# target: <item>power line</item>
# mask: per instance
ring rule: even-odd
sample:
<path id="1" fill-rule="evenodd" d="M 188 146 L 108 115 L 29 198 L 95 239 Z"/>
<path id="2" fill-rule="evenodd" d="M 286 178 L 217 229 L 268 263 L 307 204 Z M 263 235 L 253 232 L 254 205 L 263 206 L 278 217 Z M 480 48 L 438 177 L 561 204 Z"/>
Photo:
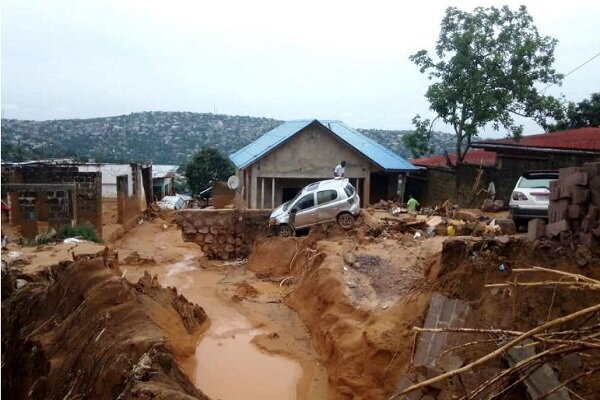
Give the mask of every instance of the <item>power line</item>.
<path id="1" fill-rule="evenodd" d="M 599 52 L 593 56 L 589 59 L 575 68 L 569 72 L 565 74 L 563 78 L 565 78 L 568 76 L 581 68 L 596 58 L 600 56 L 600 52 Z M 542 93 L 544 92 L 550 87 L 556 84 L 557 83 L 552 83 L 542 89 Z"/>

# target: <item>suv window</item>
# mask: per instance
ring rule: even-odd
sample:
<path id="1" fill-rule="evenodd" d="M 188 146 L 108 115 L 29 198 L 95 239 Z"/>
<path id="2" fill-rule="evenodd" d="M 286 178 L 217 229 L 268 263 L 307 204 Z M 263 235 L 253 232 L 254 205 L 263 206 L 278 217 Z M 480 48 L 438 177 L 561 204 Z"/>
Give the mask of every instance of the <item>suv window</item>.
<path id="1" fill-rule="evenodd" d="M 300 211 L 314 206 L 314 193 L 310 193 L 301 198 L 296 204 L 295 207 L 298 211 Z"/>
<path id="2" fill-rule="evenodd" d="M 337 191 L 335 190 L 323 190 L 325 191 L 321 191 L 317 192 L 317 202 L 319 205 L 333 201 L 337 199 L 338 195 Z"/>
<path id="3" fill-rule="evenodd" d="M 519 189 L 520 188 L 544 188 L 549 189 L 550 182 L 555 180 L 557 179 L 542 178 L 538 178 L 528 179 L 524 177 L 522 177 L 518 184 Z"/>
<path id="4" fill-rule="evenodd" d="M 350 184 L 348 184 L 344 189 L 344 190 L 348 197 L 351 197 L 355 192 L 355 191 L 354 187 Z"/>

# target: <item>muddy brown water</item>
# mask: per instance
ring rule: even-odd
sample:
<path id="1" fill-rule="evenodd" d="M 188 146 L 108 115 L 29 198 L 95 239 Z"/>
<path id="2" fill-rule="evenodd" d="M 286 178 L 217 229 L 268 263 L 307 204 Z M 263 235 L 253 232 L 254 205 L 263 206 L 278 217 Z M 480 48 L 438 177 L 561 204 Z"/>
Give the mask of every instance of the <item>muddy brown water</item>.
<path id="1" fill-rule="evenodd" d="M 234 308 L 232 304 L 218 295 L 217 290 L 220 281 L 224 279 L 223 273 L 216 271 L 197 269 L 192 258 L 187 256 L 184 260 L 166 267 L 165 271 L 159 279 L 163 285 L 176 287 L 187 299 L 200 305 L 204 308 L 211 322 L 210 327 L 198 344 L 195 357 L 189 359 L 183 366 L 196 386 L 212 398 L 225 400 L 242 398 L 249 399 L 296 399 L 298 383 L 303 373 L 301 365 L 296 361 L 283 356 L 265 353 L 250 341 L 262 331 L 254 328 L 249 320 Z"/>

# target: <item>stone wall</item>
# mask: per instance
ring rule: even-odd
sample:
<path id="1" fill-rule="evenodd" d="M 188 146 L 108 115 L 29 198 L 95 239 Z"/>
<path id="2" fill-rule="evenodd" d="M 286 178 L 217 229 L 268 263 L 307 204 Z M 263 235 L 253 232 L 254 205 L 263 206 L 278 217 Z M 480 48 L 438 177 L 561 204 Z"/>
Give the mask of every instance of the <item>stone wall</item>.
<path id="1" fill-rule="evenodd" d="M 184 241 L 197 243 L 208 258 L 225 260 L 230 259 L 247 257 L 254 242 L 257 238 L 267 236 L 269 231 L 268 222 L 271 210 L 213 209 L 187 209 L 178 211 L 176 215 L 176 222 L 181 228 Z"/>

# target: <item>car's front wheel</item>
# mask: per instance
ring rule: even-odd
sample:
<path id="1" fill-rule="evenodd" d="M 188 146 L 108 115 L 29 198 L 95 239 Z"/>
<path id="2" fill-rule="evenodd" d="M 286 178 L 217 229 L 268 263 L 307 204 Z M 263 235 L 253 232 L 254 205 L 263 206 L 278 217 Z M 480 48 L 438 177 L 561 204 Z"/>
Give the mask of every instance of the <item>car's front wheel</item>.
<path id="1" fill-rule="evenodd" d="M 342 228 L 346 230 L 351 229 L 354 225 L 355 220 L 353 216 L 349 213 L 343 213 L 339 215 L 337 219 L 338 225 Z"/>
<path id="2" fill-rule="evenodd" d="M 295 234 L 293 227 L 288 224 L 283 224 L 279 226 L 279 236 L 282 237 L 293 237 Z"/>

